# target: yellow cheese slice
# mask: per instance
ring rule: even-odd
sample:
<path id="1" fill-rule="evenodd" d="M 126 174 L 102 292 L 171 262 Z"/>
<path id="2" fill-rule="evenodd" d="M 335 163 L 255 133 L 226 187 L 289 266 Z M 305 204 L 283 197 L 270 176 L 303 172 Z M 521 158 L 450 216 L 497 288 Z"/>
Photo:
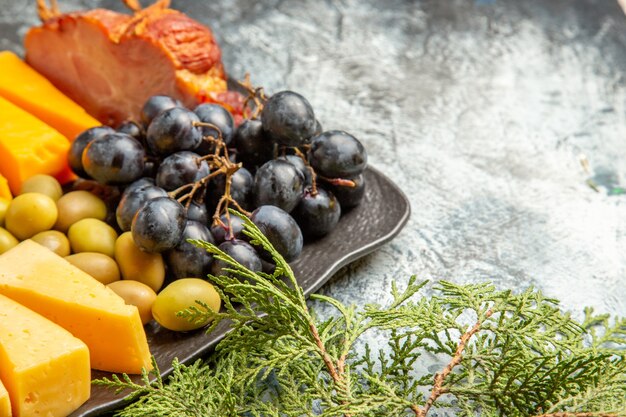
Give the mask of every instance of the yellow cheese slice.
<path id="1" fill-rule="evenodd" d="M 74 411 L 88 399 L 90 394 L 91 374 L 88 349 L 86 345 L 62 328 L 36 313 L 4 296 L 0 296 L 0 377 L 6 386 L 10 398 L 13 415 L 17 417 L 65 417 Z"/>
<path id="2" fill-rule="evenodd" d="M 0 55 L 0 66 L 3 70 L 0 76 L 0 95 L 53 127 L 71 141 L 80 133 L 89 128 L 101 125 L 98 121 L 92 117 L 81 107 L 65 95 L 43 76 L 10 51 L 2 51 Z"/>
<path id="3" fill-rule="evenodd" d="M 36 174 L 47 174 L 56 176 L 62 183 L 68 180 L 70 171 L 68 166 L 67 153 L 70 147 L 70 142 L 60 133 L 37 118 L 6 100 L 0 97 L 0 174 L 7 179 L 10 188 L 14 195 L 19 193 L 22 182 Z"/>
<path id="4" fill-rule="evenodd" d="M 12 417 L 11 405 L 8 392 L 0 380 L 0 417 Z"/>
<path id="5" fill-rule="evenodd" d="M 7 296 L 58 324 L 80 339 L 89 347 L 92 368 L 113 372 L 141 373 L 142 368 L 151 369 L 151 358 L 144 329 L 137 308 L 126 304 L 122 298 L 101 283 L 50 250 L 30 240 L 26 240 L 0 256 L 0 294 Z"/>

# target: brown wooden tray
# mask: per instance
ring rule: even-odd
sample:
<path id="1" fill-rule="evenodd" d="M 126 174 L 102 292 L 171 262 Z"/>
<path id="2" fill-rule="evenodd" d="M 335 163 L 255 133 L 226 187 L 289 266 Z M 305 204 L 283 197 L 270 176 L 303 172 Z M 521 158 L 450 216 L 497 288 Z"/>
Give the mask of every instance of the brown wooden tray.
<path id="1" fill-rule="evenodd" d="M 291 264 L 298 281 L 307 295 L 317 290 L 342 267 L 375 250 L 398 234 L 409 218 L 410 208 L 407 198 L 399 188 L 380 172 L 370 167 L 365 170 L 366 194 L 360 205 L 344 214 L 335 230 L 323 238 L 305 245 L 303 252 L 299 258 Z M 223 323 L 208 335 L 202 330 L 186 333 L 176 333 L 162 328 L 152 321 L 146 328 L 149 346 L 163 375 L 169 374 L 172 370 L 171 363 L 175 357 L 182 363 L 189 363 L 210 352 L 223 337 L 228 330 L 227 324 Z M 113 410 L 125 404 L 123 395 L 115 395 L 112 390 L 99 386 L 93 386 L 91 398 L 69 417 L 93 417 Z M 110 376 L 110 372 L 92 371 L 92 380 Z M 140 376 L 134 376 L 135 381 Z"/>

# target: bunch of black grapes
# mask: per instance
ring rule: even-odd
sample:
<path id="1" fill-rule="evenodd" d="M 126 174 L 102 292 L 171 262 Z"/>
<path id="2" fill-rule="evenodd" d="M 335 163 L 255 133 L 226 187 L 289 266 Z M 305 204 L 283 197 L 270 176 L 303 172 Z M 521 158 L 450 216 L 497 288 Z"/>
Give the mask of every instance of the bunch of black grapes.
<path id="1" fill-rule="evenodd" d="M 204 277 L 207 273 L 220 274 L 224 265 L 189 243 L 186 239 L 200 239 L 218 244 L 222 250 L 252 270 L 271 270 L 271 260 L 265 252 L 250 245 L 242 232 L 242 220 L 228 213 L 228 207 L 244 212 L 255 223 L 288 262 L 300 256 L 304 240 L 316 239 L 329 233 L 337 225 L 342 212 L 359 204 L 365 192 L 364 171 L 368 156 L 360 141 L 345 131 L 323 131 L 309 102 L 293 91 L 282 91 L 266 99 L 255 97 L 256 107 L 253 116 L 246 118 L 236 127 L 230 111 L 217 104 L 201 104 L 192 111 L 184 107 L 182 103 L 168 96 L 153 96 L 144 104 L 140 121 L 127 121 L 115 129 L 105 126 L 91 128 L 79 135 L 72 144 L 69 155 L 70 165 L 77 175 L 104 185 L 120 187 L 123 191 L 115 212 L 117 225 L 123 231 L 131 231 L 135 242 L 143 251 L 163 253 L 173 277 Z"/>

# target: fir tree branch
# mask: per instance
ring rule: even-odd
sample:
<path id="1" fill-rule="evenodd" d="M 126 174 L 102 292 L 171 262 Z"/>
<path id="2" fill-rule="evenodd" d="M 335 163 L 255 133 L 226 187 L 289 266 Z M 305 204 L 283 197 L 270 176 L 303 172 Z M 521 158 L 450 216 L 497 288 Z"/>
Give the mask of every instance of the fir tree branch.
<path id="1" fill-rule="evenodd" d="M 224 311 L 216 314 L 200 303 L 180 313 L 188 319 L 213 318 L 215 322 L 229 320 L 231 328 L 207 360 L 188 366 L 174 363 L 174 370 L 167 380 L 150 381 L 146 372 L 141 385 L 124 376 L 98 382 L 118 392 L 130 390 L 130 399 L 138 400 L 116 414 L 120 417 L 170 416 L 175 417 L 282 417 L 409 416 L 428 417 L 435 409 L 449 411 L 461 417 L 626 417 L 626 321 L 587 311 L 584 322 L 579 323 L 559 308 L 558 302 L 531 288 L 518 293 L 498 290 L 489 283 L 461 285 L 441 281 L 429 287 L 427 297 L 420 293 L 427 284 L 412 277 L 404 292 L 392 283 L 392 302 L 387 306 L 369 305 L 360 311 L 327 296 L 313 296 L 316 301 L 334 308 L 330 317 L 320 320 L 309 306 L 289 266 L 252 223 L 245 219 L 245 232 L 253 244 L 262 246 L 274 259 L 277 269 L 272 275 L 247 270 L 212 244 L 194 242 L 229 265 L 227 276 L 210 277 L 223 301 Z M 361 336 L 367 332 L 375 332 L 377 337 L 387 339 L 387 348 L 373 353 L 366 344 L 364 353 L 359 349 Z M 434 374 L 421 368 L 431 357 L 443 361 L 442 370 Z"/>

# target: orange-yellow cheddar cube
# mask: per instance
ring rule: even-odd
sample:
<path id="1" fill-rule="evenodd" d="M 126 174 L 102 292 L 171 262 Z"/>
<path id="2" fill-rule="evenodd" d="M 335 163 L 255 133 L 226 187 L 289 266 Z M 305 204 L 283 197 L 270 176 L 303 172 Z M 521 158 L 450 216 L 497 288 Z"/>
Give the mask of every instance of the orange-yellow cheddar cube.
<path id="1" fill-rule="evenodd" d="M 92 368 L 113 372 L 141 373 L 142 368 L 151 369 L 151 358 L 145 332 L 136 306 L 126 305 L 123 299 L 104 285 L 50 250 L 30 240 L 26 240 L 0 256 L 0 293 L 24 305 L 63 327 L 86 344 L 89 348 Z"/>
<path id="2" fill-rule="evenodd" d="M 45 318 L 12 300 L 0 295 L 0 378 L 8 390 L 13 416 L 18 417 L 46 416 L 51 417 L 65 417 L 74 411 L 88 399 L 90 394 L 91 376 L 89 351 L 86 345 L 67 331 Z"/>
<path id="3" fill-rule="evenodd" d="M 22 182 L 36 174 L 47 174 L 56 176 L 61 182 L 66 181 L 69 169 L 67 155 L 70 145 L 69 141 L 57 131 L 29 113 L 0 97 L 0 173 L 8 180 L 9 186 L 14 195 L 19 192 Z"/>
<path id="4" fill-rule="evenodd" d="M 8 393 L 6 389 L 0 379 L 0 417 L 12 417 L 11 405 L 10 400 Z"/>
<path id="5" fill-rule="evenodd" d="M 101 125 L 98 121 L 92 117 L 81 107 L 65 95 L 43 76 L 10 51 L 2 51 L 0 55 L 0 67 L 2 71 L 0 75 L 0 96 L 29 112 L 57 130 L 71 141 L 80 133 L 88 128 Z"/>

